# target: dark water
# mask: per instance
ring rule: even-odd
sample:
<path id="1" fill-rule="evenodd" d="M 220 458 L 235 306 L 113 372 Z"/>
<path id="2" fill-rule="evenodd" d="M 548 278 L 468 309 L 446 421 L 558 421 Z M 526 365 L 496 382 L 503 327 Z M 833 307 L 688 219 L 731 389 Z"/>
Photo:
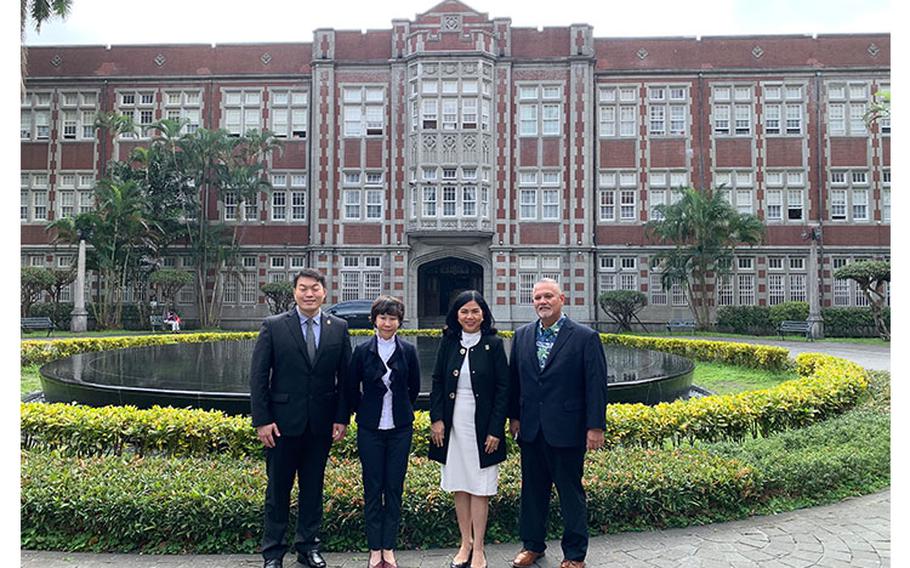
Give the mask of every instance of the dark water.
<path id="1" fill-rule="evenodd" d="M 134 397 L 143 393 L 153 398 L 158 393 L 200 400 L 198 406 L 206 406 L 204 398 L 248 398 L 250 362 L 255 340 L 187 344 L 178 344 L 79 354 L 47 364 L 40 370 L 48 401 L 75 401 L 102 405 L 104 397 L 97 393 L 124 393 Z M 636 401 L 654 403 L 683 396 L 691 385 L 692 362 L 684 358 L 666 353 L 612 346 L 604 346 L 608 367 L 608 382 L 611 401 Z M 430 390 L 436 352 L 440 338 L 408 337 L 403 339 L 416 344 L 421 367 L 421 392 L 425 394 Z M 123 396 L 109 403 L 147 404 Z M 353 345 L 368 341 L 370 337 L 352 337 Z M 508 356 L 511 342 L 506 340 L 506 352 Z M 79 394 L 90 391 L 91 395 Z"/>

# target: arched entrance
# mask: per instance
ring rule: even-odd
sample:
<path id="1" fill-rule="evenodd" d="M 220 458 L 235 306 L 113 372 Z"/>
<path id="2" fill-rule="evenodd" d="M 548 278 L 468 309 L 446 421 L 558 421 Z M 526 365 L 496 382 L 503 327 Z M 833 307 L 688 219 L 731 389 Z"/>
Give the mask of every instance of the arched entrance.
<path id="1" fill-rule="evenodd" d="M 453 299 L 462 291 L 472 289 L 483 292 L 483 267 L 477 263 L 453 257 L 447 257 L 420 265 L 418 272 L 418 315 L 422 326 L 424 321 L 444 319 Z"/>

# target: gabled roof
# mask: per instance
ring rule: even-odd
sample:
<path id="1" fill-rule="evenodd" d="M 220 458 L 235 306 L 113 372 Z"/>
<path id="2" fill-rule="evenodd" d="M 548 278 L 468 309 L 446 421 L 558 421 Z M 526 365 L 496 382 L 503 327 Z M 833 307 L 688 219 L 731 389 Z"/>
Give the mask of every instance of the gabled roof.
<path id="1" fill-rule="evenodd" d="M 485 15 L 468 6 L 459 0 L 443 0 L 443 1 L 434 6 L 422 14 L 418 14 L 418 17 L 434 13 L 470 13 L 476 15 Z"/>

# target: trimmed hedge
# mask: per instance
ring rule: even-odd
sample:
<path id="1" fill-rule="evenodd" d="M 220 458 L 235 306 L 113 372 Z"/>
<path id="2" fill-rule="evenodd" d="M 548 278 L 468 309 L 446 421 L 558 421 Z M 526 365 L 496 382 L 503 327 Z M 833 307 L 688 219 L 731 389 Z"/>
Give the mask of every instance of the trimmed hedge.
<path id="1" fill-rule="evenodd" d="M 796 361 L 796 369 L 801 378 L 768 389 L 647 406 L 640 404 L 609 405 L 607 412 L 606 440 L 609 447 L 620 445 L 657 447 L 667 443 L 676 445 L 697 440 L 705 441 L 740 440 L 750 435 L 765 435 L 788 428 L 804 426 L 846 410 L 855 404 L 867 385 L 866 372 L 856 364 L 822 354 L 801 354 Z M 188 456 L 224 453 L 237 457 L 256 455 L 262 450 L 248 419 L 200 409 L 109 407 L 99 409 L 63 404 L 23 403 L 21 407 L 21 435 L 24 448 L 59 448 L 78 455 L 120 454 L 126 452 Z M 781 348 L 725 342 L 609 335 L 602 335 L 603 342 L 671 351 L 697 359 L 733 363 L 744 361 L 774 369 L 790 364 Z M 417 412 L 413 450 L 414 455 L 426 455 L 429 419 L 426 412 Z M 352 424 L 350 434 L 332 449 L 333 456 L 352 459 L 356 454 L 356 425 Z M 152 336 L 154 340 L 176 337 L 198 338 L 214 334 L 197 334 L 185 336 Z M 250 334 L 230 334 L 231 338 L 248 339 Z M 98 346 L 97 342 L 82 341 L 88 346 Z"/>
<path id="2" fill-rule="evenodd" d="M 23 547 L 70 550 L 220 553 L 255 552 L 259 541 L 266 476 L 262 461 L 211 457 L 206 459 L 117 456 L 75 458 L 54 452 L 22 452 L 21 526 Z M 716 457 L 698 449 L 667 450 L 620 449 L 588 456 L 583 482 L 588 496 L 590 526 L 595 531 L 679 525 L 686 519 L 718 520 L 746 513 L 759 497 L 756 473 L 738 461 Z M 424 458 L 411 458 L 402 509 L 402 522 L 398 541 L 401 548 L 453 546 L 459 538 L 452 496 L 439 488 L 439 465 Z M 361 470 L 358 461 L 332 459 L 326 471 L 326 492 L 322 532 L 326 550 L 365 549 Z M 492 541 L 516 540 L 520 492 L 520 462 L 514 454 L 501 467 L 499 491 L 491 500 L 487 538 Z M 558 503 L 551 504 L 549 538 L 557 538 L 561 531 Z"/>

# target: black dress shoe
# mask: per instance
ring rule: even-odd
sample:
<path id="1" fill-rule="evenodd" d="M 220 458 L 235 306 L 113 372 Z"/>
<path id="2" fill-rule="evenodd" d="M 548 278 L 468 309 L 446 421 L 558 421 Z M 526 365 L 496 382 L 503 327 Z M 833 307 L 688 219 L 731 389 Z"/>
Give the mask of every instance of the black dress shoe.
<path id="1" fill-rule="evenodd" d="M 311 550 L 302 554 L 298 554 L 297 561 L 304 566 L 308 566 L 311 568 L 326 568 L 326 563 L 319 550 Z"/>
<path id="2" fill-rule="evenodd" d="M 283 568 L 283 563 L 281 558 L 275 558 L 273 559 L 266 559 L 264 563 L 263 568 Z"/>
<path id="3" fill-rule="evenodd" d="M 455 563 L 454 558 L 450 564 L 450 568 L 470 568 L 470 566 L 473 554 L 473 549 L 469 553 L 468 558 L 464 562 L 460 563 Z"/>

